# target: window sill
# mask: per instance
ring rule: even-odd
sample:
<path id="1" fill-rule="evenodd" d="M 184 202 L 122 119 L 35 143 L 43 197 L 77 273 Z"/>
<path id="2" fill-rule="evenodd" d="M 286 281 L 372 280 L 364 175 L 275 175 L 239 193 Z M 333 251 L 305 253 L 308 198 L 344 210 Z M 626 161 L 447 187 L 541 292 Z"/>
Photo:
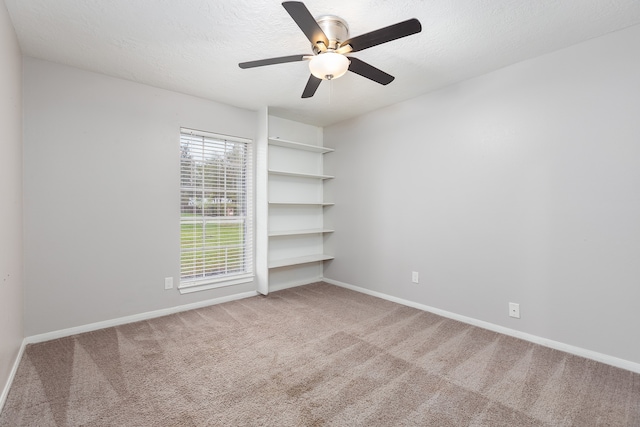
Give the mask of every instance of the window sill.
<path id="1" fill-rule="evenodd" d="M 254 274 L 249 274 L 247 275 L 237 276 L 233 278 L 217 279 L 196 282 L 192 282 L 178 286 L 179 294 L 186 294 L 195 292 L 208 290 L 230 286 L 252 282 L 254 279 Z"/>

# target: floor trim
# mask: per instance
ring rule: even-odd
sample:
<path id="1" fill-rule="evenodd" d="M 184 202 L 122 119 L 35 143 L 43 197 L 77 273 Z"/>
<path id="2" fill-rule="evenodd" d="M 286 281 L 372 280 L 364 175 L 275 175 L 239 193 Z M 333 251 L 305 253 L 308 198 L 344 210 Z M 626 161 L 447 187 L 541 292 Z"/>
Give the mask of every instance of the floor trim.
<path id="1" fill-rule="evenodd" d="M 302 280 L 292 281 L 288 282 L 280 283 L 276 285 L 269 285 L 269 292 L 273 292 L 306 285 L 324 280 L 322 276 L 318 276 L 310 279 L 309 278 Z"/>
<path id="2" fill-rule="evenodd" d="M 0 396 L 0 412 L 2 411 L 21 360 L 25 351 L 26 345 L 48 341 L 78 334 L 121 325 L 168 315 L 232 301 L 251 297 L 259 295 L 256 291 L 251 291 L 213 299 L 147 312 L 79 326 L 25 337 L 22 342 L 11 371 Z"/>
<path id="3" fill-rule="evenodd" d="M 26 339 L 23 339 L 17 355 L 4 387 L 0 396 L 0 413 L 3 409 L 5 404 L 12 384 L 16 374 L 27 344 Z"/>
<path id="4" fill-rule="evenodd" d="M 607 364 L 612 366 L 631 371 L 636 373 L 640 373 L 640 364 L 601 353 L 552 340 L 523 332 L 498 325 L 429 306 L 415 302 L 403 299 L 331 279 L 323 278 L 324 282 L 355 291 L 432 313 L 448 318 L 524 340 L 547 347 Z"/>
<path id="5" fill-rule="evenodd" d="M 132 315 L 70 328 L 30 336 L 25 338 L 27 344 L 37 343 L 65 337 L 78 334 L 140 321 L 205 307 L 259 295 L 256 290 L 232 295 L 163 309 Z"/>

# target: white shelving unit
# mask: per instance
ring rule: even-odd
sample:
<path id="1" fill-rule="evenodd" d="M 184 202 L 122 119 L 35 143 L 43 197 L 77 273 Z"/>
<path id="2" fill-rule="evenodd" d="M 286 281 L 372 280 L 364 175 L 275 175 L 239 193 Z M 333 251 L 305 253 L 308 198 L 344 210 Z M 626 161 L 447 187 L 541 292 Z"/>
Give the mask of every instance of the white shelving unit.
<path id="1" fill-rule="evenodd" d="M 269 202 L 270 205 L 292 206 L 333 206 L 334 204 L 335 203 L 321 202 Z"/>
<path id="2" fill-rule="evenodd" d="M 269 174 L 276 175 L 305 178 L 318 179 L 324 180 L 327 179 L 332 179 L 335 177 L 333 176 L 307 173 L 291 172 L 286 171 L 276 170 L 269 169 Z"/>
<path id="3" fill-rule="evenodd" d="M 312 145 L 293 141 L 285 140 L 278 137 L 269 137 L 269 145 L 276 146 L 291 148 L 313 152 L 322 153 L 322 154 L 332 152 L 335 150 L 333 149 L 316 145 Z"/>
<path id="4" fill-rule="evenodd" d="M 269 264 L 269 268 L 277 268 L 298 265 L 302 264 L 318 262 L 333 259 L 333 257 L 328 255 L 319 254 L 317 255 L 311 255 L 299 257 L 286 258 L 286 259 L 270 261 Z"/>
<path id="5" fill-rule="evenodd" d="M 313 234 L 321 234 L 334 232 L 335 231 L 332 229 L 319 228 L 321 229 L 313 229 L 293 230 L 271 231 L 269 233 L 269 237 L 286 236 L 300 235 Z"/>
<path id="6" fill-rule="evenodd" d="M 333 206 L 332 202 L 323 201 L 323 183 L 335 177 L 323 173 L 323 156 L 335 150 L 322 146 L 322 128 L 291 121 L 273 116 L 268 117 L 268 146 L 268 262 L 269 288 L 276 289 L 312 282 L 322 277 L 323 261 L 334 259 L 332 255 L 324 253 L 323 247 L 324 237 L 335 230 L 324 225 L 324 210 Z"/>

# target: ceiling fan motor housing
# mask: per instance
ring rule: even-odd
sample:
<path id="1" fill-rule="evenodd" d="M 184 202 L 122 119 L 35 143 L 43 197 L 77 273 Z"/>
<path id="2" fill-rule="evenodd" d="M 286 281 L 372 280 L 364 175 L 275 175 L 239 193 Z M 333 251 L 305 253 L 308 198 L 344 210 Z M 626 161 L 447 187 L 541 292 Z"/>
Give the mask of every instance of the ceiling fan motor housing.
<path id="1" fill-rule="evenodd" d="M 339 44 L 349 38 L 349 30 L 347 22 L 343 19 L 334 15 L 324 15 L 316 18 L 316 21 L 331 43 L 327 47 L 327 49 L 336 50 L 339 46 Z M 320 54 L 320 49 L 315 45 L 311 45 L 315 55 Z"/>

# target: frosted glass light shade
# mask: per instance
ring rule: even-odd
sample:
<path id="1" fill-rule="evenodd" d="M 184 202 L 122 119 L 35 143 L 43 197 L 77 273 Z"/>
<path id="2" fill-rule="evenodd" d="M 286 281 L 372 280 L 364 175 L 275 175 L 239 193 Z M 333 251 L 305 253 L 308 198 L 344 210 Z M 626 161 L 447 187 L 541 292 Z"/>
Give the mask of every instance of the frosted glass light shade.
<path id="1" fill-rule="evenodd" d="M 341 54 L 330 52 L 325 52 L 317 55 L 312 58 L 309 63 L 309 67 L 312 74 L 317 78 L 329 80 L 338 78 L 345 74 L 349 66 L 349 61 L 347 57 Z"/>

